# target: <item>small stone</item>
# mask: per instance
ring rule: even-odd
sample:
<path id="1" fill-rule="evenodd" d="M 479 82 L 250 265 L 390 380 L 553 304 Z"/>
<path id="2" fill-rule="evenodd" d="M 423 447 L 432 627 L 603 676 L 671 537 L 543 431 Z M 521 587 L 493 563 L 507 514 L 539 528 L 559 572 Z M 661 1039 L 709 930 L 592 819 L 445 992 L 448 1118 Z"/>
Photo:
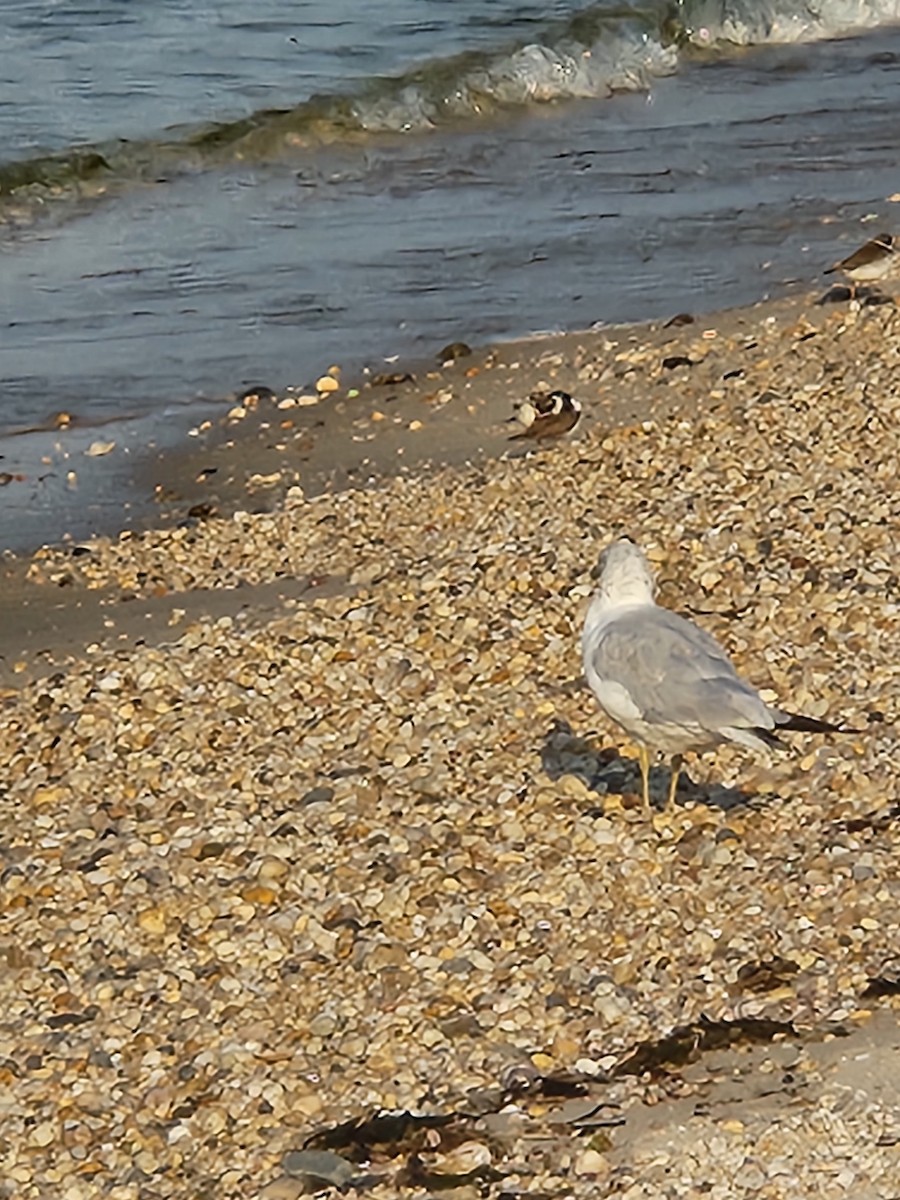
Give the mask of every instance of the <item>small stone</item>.
<path id="1" fill-rule="evenodd" d="M 309 805 L 330 802 L 334 797 L 335 793 L 334 788 L 325 785 L 312 788 L 302 796 L 300 801 L 301 805 Z"/>
<path id="2" fill-rule="evenodd" d="M 593 1059 L 584 1058 L 580 1058 L 575 1061 L 574 1067 L 575 1071 L 583 1075 L 594 1076 L 601 1074 L 602 1070 L 600 1063 Z"/>
<path id="3" fill-rule="evenodd" d="M 61 786 L 53 786 L 36 788 L 31 797 L 31 803 L 36 806 L 53 806 L 67 801 L 70 795 L 69 790 Z"/>
<path id="4" fill-rule="evenodd" d="M 283 1170 L 292 1177 L 305 1179 L 320 1186 L 329 1185 L 343 1188 L 358 1173 L 350 1161 L 331 1151 L 305 1150 L 293 1150 L 287 1152 L 282 1160 Z"/>
<path id="5" fill-rule="evenodd" d="M 257 873 L 257 877 L 260 882 L 282 879 L 290 872 L 291 868 L 289 863 L 282 859 L 275 856 L 267 856 L 260 864 Z"/>
<path id="6" fill-rule="evenodd" d="M 261 885 L 254 885 L 243 890 L 242 896 L 248 903 L 267 907 L 276 904 L 278 900 L 278 893 L 273 889 L 269 887 Z"/>
<path id="7" fill-rule="evenodd" d="M 51 1144 L 57 1138 L 57 1130 L 53 1123 L 49 1122 L 45 1122 L 36 1126 L 31 1132 L 29 1140 L 32 1145 L 39 1147 L 45 1147 Z"/>
<path id="8" fill-rule="evenodd" d="M 740 1168 L 735 1172 L 734 1179 L 735 1186 L 749 1191 L 756 1191 L 765 1186 L 766 1176 L 757 1163 L 746 1158 Z"/>
<path id="9" fill-rule="evenodd" d="M 472 1140 L 462 1143 L 447 1153 L 436 1156 L 434 1165 L 441 1173 L 449 1175 L 466 1175 L 490 1165 L 492 1161 L 492 1155 L 488 1145 Z"/>
<path id="10" fill-rule="evenodd" d="M 579 1175 L 602 1175 L 607 1173 L 609 1169 L 608 1160 L 604 1155 L 593 1149 L 587 1148 L 578 1155 L 574 1163 L 574 1172 Z"/>
<path id="11" fill-rule="evenodd" d="M 463 956 L 456 956 L 443 963 L 442 970 L 449 974 L 454 974 L 459 975 L 466 974 L 472 970 L 472 964 L 471 960 Z"/>
<path id="12" fill-rule="evenodd" d="M 596 800 L 596 796 L 591 790 L 587 784 L 581 777 L 571 774 L 564 774 L 559 780 L 558 786 L 563 795 L 575 799 L 584 799 L 590 797 Z"/>
<path id="13" fill-rule="evenodd" d="M 146 932 L 155 935 L 162 935 L 166 933 L 167 924 L 165 915 L 161 909 L 157 908 L 144 909 L 138 916 L 137 921 L 140 928 Z"/>
<path id="14" fill-rule="evenodd" d="M 309 1024 L 309 1030 L 312 1035 L 319 1037 L 327 1037 L 331 1035 L 337 1027 L 337 1023 L 336 1018 L 327 1013 L 318 1015 L 311 1020 Z"/>
<path id="15" fill-rule="evenodd" d="M 339 390 L 340 384 L 336 379 L 329 375 L 324 375 L 317 379 L 315 386 L 318 392 L 322 394 L 328 394 Z"/>
<path id="16" fill-rule="evenodd" d="M 209 859 L 217 858 L 226 852 L 227 846 L 221 842 L 213 841 L 202 844 L 197 851 L 196 856 L 199 861 L 203 861 Z"/>
<path id="17" fill-rule="evenodd" d="M 306 1180 L 302 1178 L 294 1178 L 288 1175 L 282 1175 L 268 1183 L 259 1194 L 259 1200 L 297 1200 L 307 1193 L 307 1187 Z"/>
<path id="18" fill-rule="evenodd" d="M 320 1097 L 314 1092 L 302 1092 L 292 1096 L 290 1103 L 291 1111 L 307 1118 L 316 1117 L 323 1109 L 323 1103 Z"/>

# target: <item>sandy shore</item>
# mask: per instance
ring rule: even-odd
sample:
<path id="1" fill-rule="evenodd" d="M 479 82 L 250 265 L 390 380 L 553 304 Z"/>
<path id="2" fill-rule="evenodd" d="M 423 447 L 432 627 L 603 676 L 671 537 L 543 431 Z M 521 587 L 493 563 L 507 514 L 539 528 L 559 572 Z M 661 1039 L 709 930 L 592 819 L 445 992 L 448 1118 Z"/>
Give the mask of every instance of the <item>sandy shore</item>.
<path id="1" fill-rule="evenodd" d="M 896 540 L 900 318 L 892 306 L 818 305 L 809 296 L 669 326 L 607 330 L 493 348 L 410 381 L 339 392 L 307 409 L 262 400 L 167 462 L 160 529 L 44 553 L 8 567 L 1 738 L 5 756 L 2 941 L 6 957 L 0 1197 L 293 1197 L 351 1179 L 371 1195 L 538 1196 L 895 1196 L 898 1163 L 897 876 L 893 831 L 899 806 L 895 722 L 900 653 Z M 599 546 L 622 530 L 641 540 L 659 570 L 662 602 L 692 614 L 728 645 L 743 673 L 789 706 L 862 730 L 830 743 L 809 738 L 768 764 L 728 750 L 691 765 L 676 813 L 642 818 L 633 749 L 599 714 L 579 678 L 577 634 Z M 587 410 L 579 438 L 526 457 L 504 440 L 513 402 L 539 382 L 576 392 Z M 324 1131 L 386 1108 L 427 1115 L 330 1135 Z"/>

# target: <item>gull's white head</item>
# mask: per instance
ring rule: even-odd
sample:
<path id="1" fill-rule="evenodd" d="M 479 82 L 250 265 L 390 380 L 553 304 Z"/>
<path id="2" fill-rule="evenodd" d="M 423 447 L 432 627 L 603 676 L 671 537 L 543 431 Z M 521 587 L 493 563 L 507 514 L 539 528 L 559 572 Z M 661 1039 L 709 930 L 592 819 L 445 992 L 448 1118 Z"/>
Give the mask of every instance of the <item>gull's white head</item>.
<path id="1" fill-rule="evenodd" d="M 647 560 L 641 549 L 628 538 L 621 538 L 608 545 L 601 554 L 596 571 L 598 581 L 597 598 L 606 608 L 640 604 L 650 604 L 654 603 L 655 583 Z"/>

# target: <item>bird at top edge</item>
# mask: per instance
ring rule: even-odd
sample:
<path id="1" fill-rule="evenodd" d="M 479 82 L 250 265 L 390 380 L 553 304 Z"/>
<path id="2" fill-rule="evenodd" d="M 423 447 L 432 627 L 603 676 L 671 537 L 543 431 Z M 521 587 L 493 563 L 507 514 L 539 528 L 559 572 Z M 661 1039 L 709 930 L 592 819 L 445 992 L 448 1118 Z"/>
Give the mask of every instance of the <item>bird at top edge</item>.
<path id="1" fill-rule="evenodd" d="M 828 268 L 823 274 L 841 273 L 850 280 L 855 291 L 856 285 L 880 282 L 900 272 L 900 238 L 887 233 L 882 233 L 868 241 L 851 254 Z"/>

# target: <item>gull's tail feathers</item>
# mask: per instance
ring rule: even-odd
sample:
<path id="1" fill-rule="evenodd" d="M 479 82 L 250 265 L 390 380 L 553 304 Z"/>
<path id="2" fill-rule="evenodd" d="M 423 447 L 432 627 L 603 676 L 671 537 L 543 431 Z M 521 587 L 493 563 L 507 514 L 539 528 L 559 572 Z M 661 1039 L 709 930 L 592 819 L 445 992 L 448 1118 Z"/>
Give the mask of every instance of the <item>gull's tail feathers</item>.
<path id="1" fill-rule="evenodd" d="M 723 739 L 755 751 L 765 751 L 771 748 L 784 748 L 784 743 L 770 730 L 763 727 L 741 726 L 722 727 L 719 732 Z"/>
<path id="2" fill-rule="evenodd" d="M 752 736 L 767 749 L 782 749 L 786 748 L 786 743 L 770 730 L 760 727 L 756 727 L 747 731 Z"/>

